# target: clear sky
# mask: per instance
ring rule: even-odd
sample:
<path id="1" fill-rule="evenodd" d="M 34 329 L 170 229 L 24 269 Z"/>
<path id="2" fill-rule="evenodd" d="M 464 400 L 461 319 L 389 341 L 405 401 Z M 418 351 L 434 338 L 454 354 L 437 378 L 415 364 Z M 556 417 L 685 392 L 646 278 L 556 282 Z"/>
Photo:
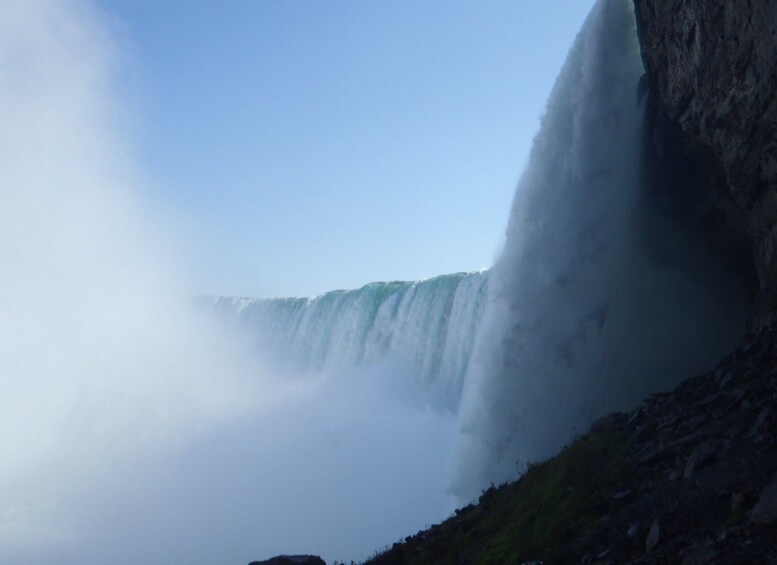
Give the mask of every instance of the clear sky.
<path id="1" fill-rule="evenodd" d="M 593 0 L 393 1 L 279 1 L 96 0 L 107 15 L 118 44 L 117 81 L 131 119 L 130 135 L 148 193 L 176 234 L 192 293 L 260 296 L 313 295 L 331 289 L 356 287 L 374 280 L 407 280 L 490 266 L 501 245 L 513 192 L 524 165 L 549 92 Z"/>

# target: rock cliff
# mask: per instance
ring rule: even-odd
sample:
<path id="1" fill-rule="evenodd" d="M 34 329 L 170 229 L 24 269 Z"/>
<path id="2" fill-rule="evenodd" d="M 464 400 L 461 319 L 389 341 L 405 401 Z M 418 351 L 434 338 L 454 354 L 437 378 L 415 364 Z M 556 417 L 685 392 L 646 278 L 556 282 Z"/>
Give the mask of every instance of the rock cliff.
<path id="1" fill-rule="evenodd" d="M 689 154 L 703 166 L 695 168 L 710 188 L 700 205 L 726 227 L 730 238 L 746 242 L 744 253 L 756 271 L 760 292 L 754 308 L 751 326 L 756 329 L 777 320 L 777 96 L 777 3 L 769 0 L 706 0 L 635 0 L 636 17 L 649 91 L 652 98 L 648 123 L 653 124 L 652 149 L 657 159 L 675 159 L 679 153 Z M 671 171 L 671 165 L 657 168 Z"/>

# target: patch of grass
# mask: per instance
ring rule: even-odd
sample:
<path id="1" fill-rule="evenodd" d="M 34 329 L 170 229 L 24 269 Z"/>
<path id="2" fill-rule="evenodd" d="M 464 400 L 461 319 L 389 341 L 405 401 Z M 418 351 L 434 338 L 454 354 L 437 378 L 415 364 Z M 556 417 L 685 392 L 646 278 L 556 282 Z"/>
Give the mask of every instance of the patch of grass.
<path id="1" fill-rule="evenodd" d="M 575 440 L 554 457 L 544 462 L 530 465 L 520 481 L 485 490 L 477 503 L 462 509 L 444 523 L 423 532 L 392 548 L 368 563 L 395 564 L 439 564 L 474 563 L 480 565 L 518 564 L 533 560 L 549 563 L 562 563 L 572 561 L 575 542 L 610 512 L 615 503 L 612 495 L 631 479 L 633 471 L 627 457 L 632 443 L 628 433 L 610 429 L 599 429 Z"/>
<path id="2" fill-rule="evenodd" d="M 531 466 L 521 480 L 510 486 L 498 512 L 494 513 L 488 527 L 494 534 L 486 543 L 475 562 L 484 565 L 541 560 L 547 562 L 566 562 L 573 543 L 608 513 L 613 501 L 612 497 L 618 486 L 627 482 L 631 478 L 632 470 L 626 459 L 630 443 L 626 434 L 612 431 L 592 433 L 572 443 L 553 459 Z"/>

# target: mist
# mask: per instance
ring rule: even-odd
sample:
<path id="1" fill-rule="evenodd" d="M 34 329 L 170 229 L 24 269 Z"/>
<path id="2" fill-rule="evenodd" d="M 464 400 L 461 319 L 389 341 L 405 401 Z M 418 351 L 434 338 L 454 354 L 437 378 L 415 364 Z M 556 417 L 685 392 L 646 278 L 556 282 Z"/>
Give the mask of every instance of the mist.
<path id="1" fill-rule="evenodd" d="M 453 505 L 440 479 L 452 451 L 453 419 L 404 393 L 403 368 L 390 363 L 303 378 L 269 371 L 242 336 L 228 332 L 186 296 L 185 267 L 171 252 L 177 235 L 167 232 L 164 213 L 138 188 L 142 175 L 132 160 L 131 123 L 115 85 L 117 52 L 104 17 L 89 2 L 43 0 L 8 2 L 0 20 L 0 234 L 0 307 L 4 315 L 0 332 L 0 446 L 4 455 L 0 473 L 0 561 L 20 563 L 215 563 L 241 563 L 279 553 L 316 552 L 330 558 L 356 559 L 414 529 L 445 517 Z"/>
<path id="2" fill-rule="evenodd" d="M 113 47 L 96 13 L 86 4 L 67 2 L 5 2 L 0 30 L 0 105 L 4 126 L 1 139 L 2 216 L 0 301 L 4 315 L 0 338 L 0 370 L 3 380 L 0 441 L 5 455 L 2 471 L 3 542 L 1 552 L 27 562 L 27 551 L 44 551 L 48 544 L 69 543 L 78 537 L 81 524 L 104 497 L 157 452 L 181 447 L 192 434 L 223 425 L 248 408 L 260 391 L 248 378 L 248 368 L 229 341 L 212 333 L 188 305 L 166 257 L 154 252 L 164 239 L 145 216 L 132 190 L 133 173 L 124 143 L 116 134 L 120 120 L 112 99 L 110 67 Z"/>

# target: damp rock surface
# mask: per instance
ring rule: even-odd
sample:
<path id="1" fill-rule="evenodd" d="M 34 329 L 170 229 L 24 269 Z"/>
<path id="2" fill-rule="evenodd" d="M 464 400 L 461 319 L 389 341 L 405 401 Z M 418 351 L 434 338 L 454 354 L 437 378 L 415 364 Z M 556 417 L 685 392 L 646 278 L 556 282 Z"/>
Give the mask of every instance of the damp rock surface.
<path id="1" fill-rule="evenodd" d="M 774 321 L 777 305 L 777 99 L 774 95 L 777 90 L 777 4 L 768 0 L 707 1 L 689 0 L 634 0 L 635 13 L 648 86 L 657 99 L 660 112 L 682 131 L 688 144 L 699 144 L 711 151 L 723 173 L 723 183 L 741 218 L 752 252 L 762 294 L 753 313 L 752 325 L 757 328 Z M 677 154 L 677 144 L 675 139 L 670 145 Z M 716 167 L 709 163 L 704 169 L 711 171 Z"/>

